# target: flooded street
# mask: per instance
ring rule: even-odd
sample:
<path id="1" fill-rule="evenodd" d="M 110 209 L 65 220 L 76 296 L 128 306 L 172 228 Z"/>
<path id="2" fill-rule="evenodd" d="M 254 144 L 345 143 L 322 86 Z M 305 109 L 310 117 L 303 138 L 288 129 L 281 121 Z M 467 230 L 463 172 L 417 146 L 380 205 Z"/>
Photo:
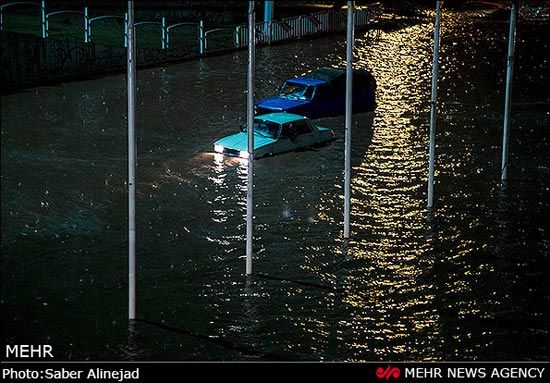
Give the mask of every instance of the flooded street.
<path id="1" fill-rule="evenodd" d="M 212 154 L 212 142 L 237 131 L 246 118 L 246 51 L 138 72 L 137 113 L 138 164 L 137 171 L 137 314 L 141 320 L 129 327 L 127 318 L 127 165 L 126 80 L 124 75 L 32 89 L 1 97 L 1 246 L 1 306 L 4 343 L 52 344 L 58 359 L 211 360 L 253 360 L 276 359 L 307 360 L 547 360 L 549 356 L 550 287 L 548 281 L 550 246 L 550 195 L 549 24 L 519 23 L 514 74 L 509 182 L 500 186 L 500 168 L 508 23 L 486 21 L 474 15 L 448 11 L 443 15 L 436 156 L 435 211 L 426 209 L 429 113 L 433 25 L 431 16 L 410 26 L 384 31 L 376 41 L 366 32 L 356 32 L 355 66 L 370 70 L 377 81 L 377 110 L 353 117 L 352 240 L 347 249 L 343 243 L 344 117 L 315 120 L 320 125 L 333 129 L 337 138 L 330 146 L 261 159 L 255 162 L 255 274 L 247 280 L 245 270 L 246 161 Z M 345 36 L 337 35 L 257 49 L 256 100 L 269 96 L 282 81 L 321 66 L 345 65 Z"/>

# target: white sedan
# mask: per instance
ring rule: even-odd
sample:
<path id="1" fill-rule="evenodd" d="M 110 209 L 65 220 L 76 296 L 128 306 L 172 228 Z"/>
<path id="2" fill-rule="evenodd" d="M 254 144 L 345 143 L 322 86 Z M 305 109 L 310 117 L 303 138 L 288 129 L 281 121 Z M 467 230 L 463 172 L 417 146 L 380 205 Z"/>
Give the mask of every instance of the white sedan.
<path id="1" fill-rule="evenodd" d="M 318 146 L 329 142 L 334 139 L 334 132 L 330 129 L 321 127 L 314 124 L 306 117 L 289 113 L 273 113 L 254 117 L 254 158 L 258 158 L 293 151 L 299 149 Z M 214 152 L 221 153 L 231 156 L 236 156 L 244 158 L 248 157 L 247 145 L 248 145 L 247 129 L 245 126 L 240 132 L 223 138 L 214 142 Z"/>

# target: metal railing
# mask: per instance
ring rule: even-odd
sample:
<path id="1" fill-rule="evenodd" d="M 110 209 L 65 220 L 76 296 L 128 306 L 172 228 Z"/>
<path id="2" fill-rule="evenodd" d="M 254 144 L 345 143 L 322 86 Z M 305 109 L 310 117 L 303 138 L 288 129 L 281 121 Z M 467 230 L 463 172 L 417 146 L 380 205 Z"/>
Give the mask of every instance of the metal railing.
<path id="1" fill-rule="evenodd" d="M 41 11 L 41 21 L 42 37 L 45 38 L 46 36 L 46 13 L 45 0 L 43 0 L 39 3 L 35 2 L 28 2 L 24 1 L 7 3 L 0 6 L 0 30 L 3 30 L 4 18 L 4 9 L 9 7 L 20 6 L 24 5 L 27 6 L 35 6 L 40 7 Z"/>
<path id="2" fill-rule="evenodd" d="M 286 40 L 297 39 L 307 36 L 335 31 L 343 31 L 346 27 L 346 15 L 341 10 L 328 10 L 305 15 L 295 16 L 273 21 L 255 23 L 256 44 L 263 45 Z M 209 50 L 209 41 L 214 35 L 229 34 L 234 42 L 228 41 L 229 45 L 238 48 L 244 47 L 248 45 L 247 25 L 240 25 L 234 28 L 217 28 L 205 30 L 203 21 L 195 22 L 177 22 L 168 26 L 165 17 L 161 17 L 161 21 L 141 21 L 134 24 L 134 26 L 147 25 L 157 25 L 161 27 L 160 40 L 161 49 L 171 48 L 170 31 L 175 28 L 190 26 L 197 28 L 198 53 L 202 55 Z M 46 13 L 46 7 L 45 0 L 38 2 L 30 2 L 24 1 L 7 3 L 0 6 L 0 31 L 4 26 L 4 9 L 9 7 L 27 5 L 41 7 L 42 38 L 49 38 L 49 21 L 52 16 L 63 14 L 75 14 L 82 15 L 84 22 L 84 43 L 92 43 L 92 26 L 94 22 L 107 19 L 124 19 L 124 46 L 128 47 L 128 15 L 101 15 L 94 17 L 89 16 L 88 7 L 84 7 L 83 11 L 75 10 L 65 10 Z M 375 3 L 355 9 L 355 26 L 363 26 L 373 23 L 381 11 L 381 3 Z"/>
<path id="3" fill-rule="evenodd" d="M 319 29 L 324 31 L 328 30 L 329 26 L 329 11 L 321 11 L 323 12 L 318 12 L 311 14 L 311 17 L 315 18 L 319 23 Z"/>
<path id="4" fill-rule="evenodd" d="M 51 16 L 53 16 L 63 14 L 79 14 L 83 16 L 84 22 L 84 41 L 86 41 L 89 36 L 89 32 L 88 25 L 89 25 L 88 18 L 88 8 L 84 6 L 84 10 L 83 12 L 79 11 L 65 10 L 67 11 L 59 11 L 48 13 L 45 16 L 45 32 L 44 36 L 45 38 L 49 37 L 49 21 Z"/>
<path id="5" fill-rule="evenodd" d="M 87 35 L 88 39 L 84 42 L 88 43 L 92 42 L 92 23 L 95 21 L 109 19 L 124 19 L 124 46 L 127 47 L 128 43 L 128 16 L 125 12 L 124 16 L 114 15 L 107 15 L 99 16 L 92 18 L 88 18 L 88 22 L 86 27 L 87 29 L 87 33 L 85 33 L 85 38 Z"/>
<path id="6" fill-rule="evenodd" d="M 197 28 L 197 44 L 199 47 L 199 53 L 201 53 L 204 39 L 203 34 L 204 30 L 202 20 L 198 23 L 188 22 L 184 22 L 176 23 L 166 27 L 166 43 L 165 48 L 170 48 L 170 31 L 175 28 L 186 27 L 184 26 L 189 26 Z"/>
<path id="7" fill-rule="evenodd" d="M 208 36 L 215 34 L 217 34 L 224 33 L 233 35 L 233 29 L 231 28 L 214 28 L 216 29 L 209 30 L 204 32 L 202 38 L 202 42 L 200 50 L 199 48 L 200 54 L 204 54 L 207 51 L 208 47 Z"/>
<path id="8" fill-rule="evenodd" d="M 276 21 L 256 23 L 256 44 L 269 44 L 273 42 L 295 39 L 320 33 L 325 33 L 333 31 L 343 31 L 346 27 L 346 16 L 342 11 L 336 10 L 316 12 L 309 15 L 305 15 L 290 17 Z M 355 10 L 355 26 L 364 26 L 373 23 L 376 19 L 381 11 L 381 7 L 380 3 L 375 3 Z M 248 45 L 247 25 L 241 25 L 234 28 L 234 44 L 237 49 Z"/>
<path id="9" fill-rule="evenodd" d="M 162 17 L 161 21 L 160 22 L 156 21 L 145 21 L 134 23 L 134 27 L 136 27 L 142 25 L 159 25 L 161 28 L 161 47 L 162 49 L 166 49 L 166 44 L 167 30 L 165 17 Z"/>

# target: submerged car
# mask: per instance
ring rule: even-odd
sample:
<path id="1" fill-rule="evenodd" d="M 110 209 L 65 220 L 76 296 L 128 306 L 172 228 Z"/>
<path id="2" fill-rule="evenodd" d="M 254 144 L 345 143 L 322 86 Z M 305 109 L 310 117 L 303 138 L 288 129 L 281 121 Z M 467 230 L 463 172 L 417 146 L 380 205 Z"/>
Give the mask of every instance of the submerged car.
<path id="1" fill-rule="evenodd" d="M 306 117 L 289 113 L 272 113 L 267 115 L 256 116 L 254 119 L 254 158 L 258 158 L 293 151 L 299 149 L 318 146 L 329 142 L 334 139 L 334 134 L 332 130 L 315 125 Z M 221 139 L 214 142 L 214 151 L 218 153 L 244 158 L 248 158 L 248 134 L 247 127 L 244 125 L 239 133 L 234 134 Z"/>
<path id="2" fill-rule="evenodd" d="M 255 105 L 257 114 L 263 114 L 277 112 L 287 112 L 305 116 L 311 119 L 325 117 L 344 115 L 345 111 L 346 77 L 346 69 L 332 68 L 322 68 L 310 72 L 302 77 L 287 80 L 280 88 L 278 94 L 272 97 L 259 101 Z M 376 105 L 375 100 L 376 80 L 367 70 L 353 70 L 352 82 L 352 113 L 360 113 L 373 111 Z"/>

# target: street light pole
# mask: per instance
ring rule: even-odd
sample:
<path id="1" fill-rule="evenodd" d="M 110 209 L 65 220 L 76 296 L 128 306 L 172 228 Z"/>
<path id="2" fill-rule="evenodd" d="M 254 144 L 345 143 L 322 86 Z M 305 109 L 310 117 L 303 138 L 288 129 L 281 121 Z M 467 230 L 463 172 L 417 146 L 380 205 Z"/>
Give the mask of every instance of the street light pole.
<path id="1" fill-rule="evenodd" d="M 344 189 L 344 240 L 350 239 L 350 222 L 351 206 L 350 202 L 351 196 L 351 139 L 352 117 L 352 87 L 353 65 L 354 28 L 354 1 L 348 1 L 347 18 L 346 51 L 346 83 L 345 116 L 345 144 Z"/>
<path id="2" fill-rule="evenodd" d="M 127 58 L 128 114 L 128 225 L 129 257 L 128 261 L 129 267 L 129 298 L 128 315 L 130 320 L 136 319 L 136 245 L 135 202 L 136 188 L 135 181 L 136 166 L 135 116 L 136 78 L 136 71 L 134 14 L 134 0 L 128 0 L 128 37 Z"/>
<path id="3" fill-rule="evenodd" d="M 254 154 L 254 79 L 255 57 L 255 13 L 254 1 L 249 1 L 248 20 L 248 67 L 247 90 L 247 124 L 248 140 L 247 193 L 246 216 L 246 275 L 252 274 L 253 235 L 253 176 Z"/>
<path id="4" fill-rule="evenodd" d="M 505 103 L 503 133 L 502 155 L 501 174 L 501 181 L 506 181 L 508 174 L 508 157 L 509 135 L 511 112 L 512 83 L 513 75 L 513 66 L 515 46 L 516 25 L 517 11 L 517 2 L 514 1 L 511 8 L 508 46 L 507 69 Z"/>
<path id="5" fill-rule="evenodd" d="M 429 209 L 433 207 L 434 172 L 435 152 L 435 138 L 436 124 L 437 102 L 437 86 L 438 78 L 439 56 L 440 34 L 440 25 L 441 1 L 437 1 L 436 6 L 436 14 L 434 28 L 434 45 L 432 71 L 431 97 L 430 104 L 430 122 L 429 145 L 429 158 L 428 181 L 428 194 L 427 205 Z"/>

